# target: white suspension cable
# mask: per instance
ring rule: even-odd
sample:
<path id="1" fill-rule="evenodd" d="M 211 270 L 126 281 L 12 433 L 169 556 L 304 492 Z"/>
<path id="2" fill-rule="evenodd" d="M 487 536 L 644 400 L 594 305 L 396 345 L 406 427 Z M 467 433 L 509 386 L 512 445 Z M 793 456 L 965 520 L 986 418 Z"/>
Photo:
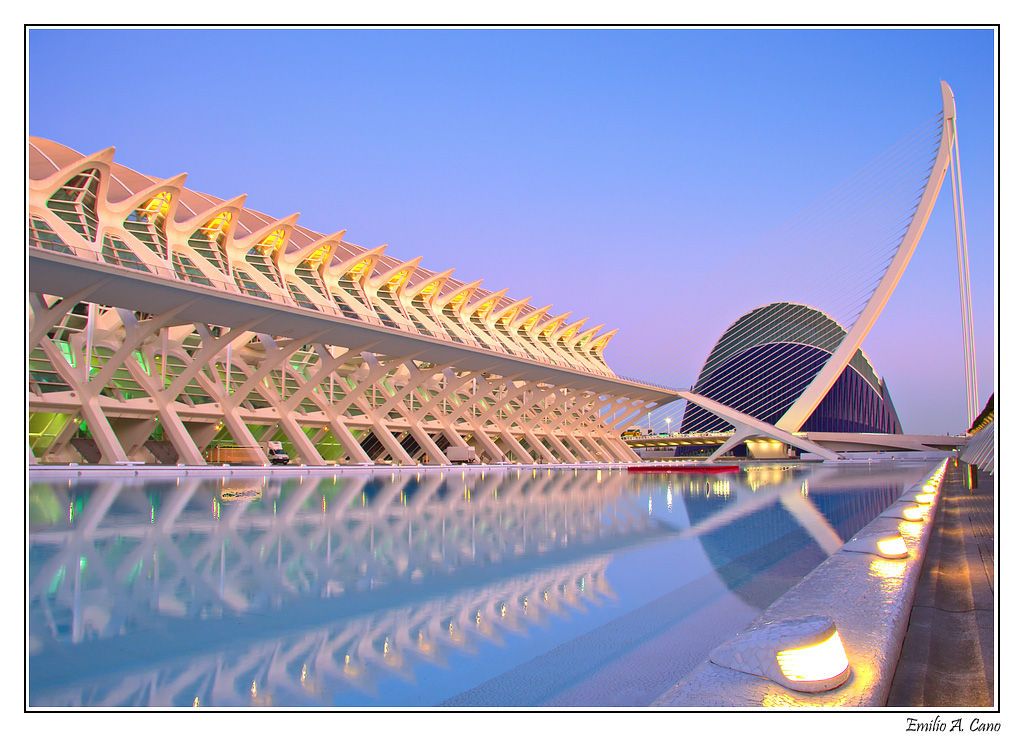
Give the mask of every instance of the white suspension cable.
<path id="1" fill-rule="evenodd" d="M 803 253 L 809 249 L 826 254 L 825 259 L 804 259 L 803 272 L 814 269 L 820 274 L 822 263 L 827 264 L 832 274 L 828 279 L 817 278 L 806 282 L 813 286 L 802 291 L 816 300 L 829 293 L 846 314 L 852 306 L 854 315 L 861 310 L 884 273 L 920 200 L 922 175 L 916 170 L 908 173 L 901 159 L 917 159 L 923 146 L 926 151 L 934 150 L 934 141 L 930 139 L 894 148 L 896 156 L 880 157 L 881 164 L 870 165 L 863 170 L 877 176 L 880 172 L 889 174 L 887 186 L 869 191 L 862 185 L 854 196 L 847 195 L 842 186 L 830 195 L 838 202 L 847 201 L 857 205 L 846 210 L 844 218 L 827 220 L 829 213 L 811 210 L 789 228 L 782 229 L 781 236 L 794 235 L 806 238 L 796 251 Z M 845 289 L 835 290 L 840 272 L 846 278 L 852 264 L 874 265 L 864 271 L 870 278 L 869 287 L 847 280 Z M 906 209 L 911 210 L 896 227 L 890 225 L 874 232 L 866 232 L 864 222 L 892 222 L 892 213 L 902 214 Z M 795 274 L 792 264 L 778 263 L 762 284 L 782 273 Z M 708 337 L 691 331 L 683 342 L 689 344 L 708 343 Z M 644 337 L 638 334 L 632 340 L 611 344 L 619 350 L 632 348 Z M 644 333 L 649 334 L 654 330 L 661 332 L 661 345 L 670 344 L 665 338 L 663 326 L 652 324 Z M 757 297 L 763 298 L 775 285 L 766 285 L 756 291 Z M 854 249 L 861 249 L 863 258 L 851 260 L 848 255 Z M 857 189 L 858 177 L 853 177 L 844 189 Z M 852 320 L 843 313 L 838 320 L 841 324 Z M 821 221 L 826 221 L 831 228 L 822 233 Z M 687 293 L 676 300 L 692 299 Z M 931 125 L 925 125 L 920 130 L 930 131 Z M 636 354 L 638 358 L 645 359 L 648 355 Z M 661 379 L 661 383 L 677 383 Z M 877 264 L 880 258 L 885 266 Z M 686 326 L 681 325 L 676 334 Z M 743 257 L 741 253 L 733 261 Z"/>

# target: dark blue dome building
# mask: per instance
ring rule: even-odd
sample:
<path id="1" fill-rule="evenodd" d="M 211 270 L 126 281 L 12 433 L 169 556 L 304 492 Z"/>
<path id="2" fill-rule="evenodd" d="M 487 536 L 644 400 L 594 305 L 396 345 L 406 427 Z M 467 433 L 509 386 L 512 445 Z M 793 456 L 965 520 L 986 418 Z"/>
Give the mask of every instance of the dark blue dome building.
<path id="1" fill-rule="evenodd" d="M 726 330 L 706 360 L 693 391 L 768 423 L 776 424 L 813 379 L 845 337 L 846 331 L 834 320 L 817 309 L 793 303 L 774 303 L 749 311 Z M 885 384 L 862 351 L 858 350 L 836 382 L 801 428 L 803 432 L 903 433 L 900 422 Z M 721 432 L 731 429 L 729 424 L 700 407 L 689 402 L 681 426 L 681 432 Z"/>

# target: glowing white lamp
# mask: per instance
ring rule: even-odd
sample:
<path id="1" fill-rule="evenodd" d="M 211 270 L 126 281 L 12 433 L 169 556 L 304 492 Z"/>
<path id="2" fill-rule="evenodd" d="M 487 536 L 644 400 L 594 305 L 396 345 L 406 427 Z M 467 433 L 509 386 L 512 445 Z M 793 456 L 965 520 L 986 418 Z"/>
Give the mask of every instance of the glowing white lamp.
<path id="1" fill-rule="evenodd" d="M 905 504 L 897 503 L 892 506 L 883 512 L 879 517 L 891 517 L 911 521 L 921 521 L 923 517 L 922 507 L 916 503 L 912 504 Z"/>
<path id="2" fill-rule="evenodd" d="M 852 540 L 842 547 L 844 551 L 853 552 L 860 552 L 874 555 L 888 559 L 900 559 L 905 558 L 910 554 L 904 539 L 899 533 L 885 533 L 861 536 Z"/>
<path id="3" fill-rule="evenodd" d="M 773 681 L 791 690 L 803 692 L 819 692 L 834 689 L 846 682 L 850 674 L 849 662 L 834 622 L 829 616 L 810 615 L 803 617 L 768 623 L 748 631 L 715 649 L 709 658 L 714 664 Z"/>
<path id="4" fill-rule="evenodd" d="M 905 503 L 910 503 L 924 505 L 928 505 L 934 502 L 937 497 L 937 492 L 928 488 L 922 489 L 912 489 L 899 497 L 898 502 Z"/>

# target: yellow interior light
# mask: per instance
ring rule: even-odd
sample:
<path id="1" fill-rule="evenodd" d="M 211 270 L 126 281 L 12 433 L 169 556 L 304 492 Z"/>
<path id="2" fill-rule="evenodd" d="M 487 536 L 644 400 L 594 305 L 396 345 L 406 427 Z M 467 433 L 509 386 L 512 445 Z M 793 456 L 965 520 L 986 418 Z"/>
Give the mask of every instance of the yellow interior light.
<path id="1" fill-rule="evenodd" d="M 263 252 L 275 250 L 281 246 L 284 240 L 284 229 L 279 229 L 273 231 L 267 235 L 258 242 L 256 247 Z"/>
<path id="2" fill-rule="evenodd" d="M 161 216 L 166 217 L 169 207 L 171 196 L 169 192 L 161 192 L 148 200 L 137 210 L 149 215 L 158 214 Z"/>
<path id="3" fill-rule="evenodd" d="M 357 278 L 365 272 L 369 266 L 370 262 L 369 259 L 358 262 L 352 266 L 346 275 L 353 278 Z"/>
<path id="4" fill-rule="evenodd" d="M 915 500 L 920 504 L 929 504 L 933 502 L 936 496 L 936 492 L 930 491 L 932 492 L 923 492 L 915 496 Z"/>
<path id="5" fill-rule="evenodd" d="M 305 260 L 307 263 L 316 264 L 321 263 L 329 250 L 327 246 L 320 246 L 307 256 Z"/>
<path id="6" fill-rule="evenodd" d="M 201 229 L 219 233 L 225 233 L 231 222 L 231 214 L 226 211 L 217 215 L 207 222 L 208 223 Z"/>
<path id="7" fill-rule="evenodd" d="M 404 281 L 407 274 L 407 270 L 402 270 L 390 279 L 387 284 L 388 288 L 393 292 L 397 290 Z"/>
<path id="8" fill-rule="evenodd" d="M 831 637 L 822 642 L 810 646 L 780 651 L 776 655 L 782 674 L 790 681 L 809 682 L 827 681 L 843 674 L 850 666 L 838 632 L 834 630 Z"/>

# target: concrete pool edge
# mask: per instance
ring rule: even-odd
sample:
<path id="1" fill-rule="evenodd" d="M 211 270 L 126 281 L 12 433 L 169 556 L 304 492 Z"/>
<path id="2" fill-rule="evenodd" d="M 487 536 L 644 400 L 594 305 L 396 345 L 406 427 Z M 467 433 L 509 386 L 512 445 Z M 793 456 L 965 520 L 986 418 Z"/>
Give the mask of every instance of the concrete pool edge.
<path id="1" fill-rule="evenodd" d="M 744 632 L 771 622 L 814 614 L 830 616 L 835 622 L 850 662 L 851 676 L 841 687 L 822 693 L 799 693 L 767 680 L 716 665 L 707 660 L 655 701 L 651 706 L 689 709 L 791 707 L 884 707 L 907 630 L 931 532 L 937 513 L 936 502 L 925 507 L 922 522 L 903 521 L 881 515 L 864 527 L 856 538 L 899 531 L 905 539 L 910 556 L 901 560 L 887 560 L 873 555 L 840 549 L 769 607 Z M 948 463 L 946 459 L 908 488 L 914 488 Z"/>

